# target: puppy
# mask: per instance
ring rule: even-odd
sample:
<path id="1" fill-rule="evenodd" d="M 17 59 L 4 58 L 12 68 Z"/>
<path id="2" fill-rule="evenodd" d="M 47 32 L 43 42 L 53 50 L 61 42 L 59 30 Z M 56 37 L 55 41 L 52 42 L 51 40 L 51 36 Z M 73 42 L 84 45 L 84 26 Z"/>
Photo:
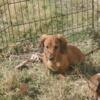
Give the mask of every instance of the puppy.
<path id="1" fill-rule="evenodd" d="M 93 100 L 100 100 L 100 73 L 93 75 L 90 79 L 89 83 L 89 87 L 91 91 L 90 96 L 90 98 L 91 96 Z"/>
<path id="2" fill-rule="evenodd" d="M 75 64 L 77 64 L 83 61 L 84 61 L 85 57 L 85 55 L 76 47 L 72 45 L 68 45 L 66 38 L 62 35 L 58 34 L 59 35 L 43 35 L 40 40 L 40 46 L 43 56 L 43 62 L 47 67 L 48 68 L 52 71 L 57 72 L 63 74 L 70 68 L 70 65 Z"/>

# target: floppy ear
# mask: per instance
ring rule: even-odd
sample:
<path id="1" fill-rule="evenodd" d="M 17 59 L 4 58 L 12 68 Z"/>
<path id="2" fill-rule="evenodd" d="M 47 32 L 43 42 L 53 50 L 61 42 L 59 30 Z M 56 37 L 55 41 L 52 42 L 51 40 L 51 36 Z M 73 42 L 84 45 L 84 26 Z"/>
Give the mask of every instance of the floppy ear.
<path id="1" fill-rule="evenodd" d="M 44 34 L 45 35 L 42 35 L 39 41 L 39 47 L 41 54 L 43 52 L 44 44 L 44 42 L 48 35 Z"/>
<path id="2" fill-rule="evenodd" d="M 65 53 L 67 49 L 67 41 L 65 37 L 63 35 L 59 34 L 58 33 L 57 37 L 60 43 L 60 51 L 61 53 Z"/>

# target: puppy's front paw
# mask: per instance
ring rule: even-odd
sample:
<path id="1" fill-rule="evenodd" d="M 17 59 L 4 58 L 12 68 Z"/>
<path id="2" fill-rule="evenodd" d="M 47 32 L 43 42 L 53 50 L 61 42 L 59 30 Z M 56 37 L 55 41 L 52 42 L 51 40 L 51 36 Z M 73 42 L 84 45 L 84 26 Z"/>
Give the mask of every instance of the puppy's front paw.
<path id="1" fill-rule="evenodd" d="M 57 78 L 60 80 L 64 80 L 65 78 L 66 77 L 62 74 L 59 74 Z"/>

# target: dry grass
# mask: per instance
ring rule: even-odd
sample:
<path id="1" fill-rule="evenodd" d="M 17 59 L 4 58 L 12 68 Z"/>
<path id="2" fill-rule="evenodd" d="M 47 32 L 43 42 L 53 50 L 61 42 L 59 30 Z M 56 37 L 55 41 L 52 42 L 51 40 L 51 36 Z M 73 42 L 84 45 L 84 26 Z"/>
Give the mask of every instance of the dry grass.
<path id="1" fill-rule="evenodd" d="M 0 95 L 1 93 L 0 99 L 3 100 L 52 100 L 50 99 L 57 100 L 73 100 L 73 97 L 76 100 L 88 100 L 86 99 L 88 95 L 87 94 L 87 85 L 86 81 L 82 78 L 80 79 L 77 75 L 73 74 L 67 75 L 66 76 L 65 80 L 58 80 L 56 75 L 48 74 L 46 73 L 45 68 L 43 65 L 38 64 L 34 64 L 32 69 L 31 67 L 29 70 L 25 69 L 21 71 L 15 71 L 13 67 L 11 69 L 10 66 L 15 65 L 8 61 L 4 61 L 6 62 L 0 65 L 2 66 L 1 69 L 2 69 L 0 74 L 1 78 L 0 87 Z M 20 90 L 20 84 L 22 84 L 25 83 L 28 87 L 28 91 L 24 93 Z M 18 63 L 16 62 L 14 61 L 14 63 Z M 4 66 L 7 65 L 9 66 Z M 76 90 L 79 89 L 78 91 Z M 80 86 L 80 90 L 79 88 Z"/>
<path id="2" fill-rule="evenodd" d="M 7 29 L 3 32 L 1 32 L 0 40 L 1 44 L 1 46 L 3 46 L 3 42 L 9 44 L 19 41 L 31 38 L 33 41 L 42 33 L 57 33 L 62 31 L 60 30 L 68 30 L 64 32 L 68 33 L 67 34 L 75 32 L 79 32 L 83 30 L 87 30 L 91 29 L 92 19 L 92 0 L 63 0 L 62 4 L 61 1 L 61 0 L 25 0 L 24 2 L 18 3 L 13 3 L 15 2 L 13 1 L 18 2 L 22 0 L 8 0 L 9 6 L 7 3 L 4 7 L 2 1 L 0 1 L 0 5 L 2 5 L 0 11 L 0 23 L 1 29 L 3 29 L 9 26 L 12 26 L 8 29 Z M 96 24 L 98 20 L 97 17 L 97 9 L 95 6 L 95 18 Z M 6 4 L 7 2 L 7 0 L 3 0 L 5 1 Z M 22 39 L 20 40 L 20 37 Z M 61 8 L 62 6 L 62 10 Z M 99 19 L 99 16 L 98 17 Z M 26 23 L 28 24 L 25 24 Z"/>
<path id="3" fill-rule="evenodd" d="M 100 72 L 100 68 L 98 67 L 100 64 L 100 60 L 99 53 L 100 55 L 100 50 L 97 52 L 95 52 L 89 56 L 90 61 L 87 60 L 84 65 L 80 65 L 74 66 L 73 65 L 74 69 L 72 72 L 68 73 L 67 72 L 64 80 L 59 80 L 57 74 L 55 74 L 47 72 L 44 65 L 40 63 L 35 63 L 31 65 L 29 63 L 30 68 L 28 69 L 23 69 L 22 71 L 18 71 L 13 68 L 22 61 L 24 60 L 25 53 L 24 55 L 23 52 L 23 45 L 24 47 L 26 46 L 21 44 L 21 46 L 18 46 L 15 48 L 19 49 L 20 47 L 19 53 L 18 52 L 16 53 L 21 54 L 23 58 L 19 58 L 20 55 L 16 57 L 14 56 L 6 58 L 7 57 L 3 58 L 1 56 L 0 65 L 0 70 L 1 68 L 0 75 L 0 100 L 74 100 L 88 100 L 89 96 L 89 90 L 87 81 L 91 75 L 96 74 L 94 73 Z M 79 34 L 69 38 L 69 40 L 73 42 L 76 45 L 84 52 L 88 52 L 94 48 L 95 46 L 96 48 L 96 44 L 91 37 L 90 39 L 88 36 L 89 35 L 82 36 L 81 39 L 78 40 L 78 42 L 75 42 L 77 39 L 81 34 Z M 78 71 L 82 71 L 81 72 L 79 75 Z M 10 56 L 12 51 L 12 49 L 10 52 Z M 12 53 L 15 54 L 16 51 Z M 28 44 L 26 43 L 26 45 L 30 45 Z M 91 44 L 94 43 L 95 45 Z M 31 47 L 30 51 L 32 49 Z M 88 42 L 87 40 L 88 37 Z"/>
<path id="4" fill-rule="evenodd" d="M 86 75 L 90 76 L 91 74 L 87 73 L 89 72 L 85 70 L 85 74 L 81 75 L 84 77 L 80 77 L 80 75 L 78 75 L 76 71 L 71 72 L 70 74 L 66 74 L 65 80 L 58 80 L 58 76 L 51 73 L 47 73 L 45 68 L 44 65 L 40 64 L 33 64 L 31 68 L 30 66 L 30 69 L 25 69 L 21 71 L 18 71 L 14 70 L 14 66 L 18 64 L 18 63 L 22 61 L 17 59 L 15 60 L 10 61 L 7 59 L 1 63 L 0 66 L 1 71 L 0 72 L 0 99 L 3 100 L 62 100 L 60 99 L 65 100 L 88 100 L 89 92 L 87 81 L 87 79 Z M 20 87 L 21 84 L 26 84 L 27 86 L 27 91 L 23 92 Z M 98 62 L 99 63 L 98 55 L 100 52 L 96 53 L 93 53 L 95 54 L 91 56 L 94 57 L 95 57 L 97 63 Z M 92 68 L 93 64 L 85 67 L 89 67 L 88 69 L 91 71 L 90 69 Z M 77 71 L 77 68 L 83 67 L 85 66 L 79 65 L 81 66 L 76 66 L 75 70 L 76 69 Z M 95 66 L 96 66 L 95 62 L 94 65 Z M 91 72 L 92 74 L 95 72 Z M 93 59 L 92 59 L 92 60 L 96 61 Z M 96 55 L 97 53 L 97 57 Z"/>

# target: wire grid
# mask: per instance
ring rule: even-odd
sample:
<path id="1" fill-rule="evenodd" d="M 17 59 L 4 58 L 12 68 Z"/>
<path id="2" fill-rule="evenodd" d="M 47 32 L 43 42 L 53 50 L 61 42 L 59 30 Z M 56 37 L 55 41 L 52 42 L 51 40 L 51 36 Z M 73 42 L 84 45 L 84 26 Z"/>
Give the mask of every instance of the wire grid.
<path id="1" fill-rule="evenodd" d="M 100 10 L 100 6 L 99 8 L 100 1 L 98 0 L 0 0 L 0 46 L 1 44 L 0 48 L 3 48 L 13 44 L 20 41 L 20 42 L 24 40 L 31 40 L 35 43 L 40 35 L 45 33 L 46 34 L 52 34 L 61 33 L 71 36 L 69 35 L 74 34 L 80 32 L 87 32 L 95 30 L 99 30 Z"/>

